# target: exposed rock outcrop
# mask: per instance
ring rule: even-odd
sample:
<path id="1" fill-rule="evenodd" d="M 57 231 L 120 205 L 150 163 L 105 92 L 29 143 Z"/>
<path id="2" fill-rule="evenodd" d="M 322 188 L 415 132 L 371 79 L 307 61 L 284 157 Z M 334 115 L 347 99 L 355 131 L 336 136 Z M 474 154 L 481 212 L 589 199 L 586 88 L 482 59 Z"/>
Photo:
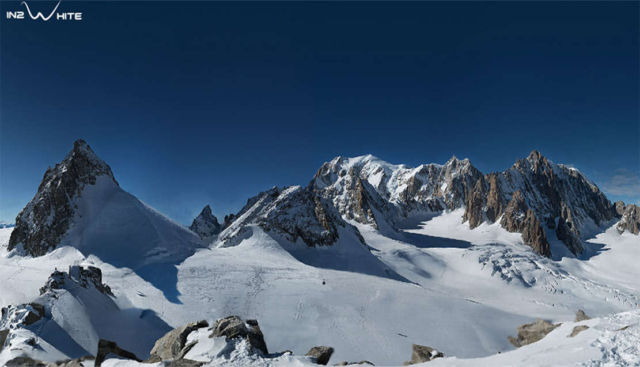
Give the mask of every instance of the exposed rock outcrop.
<path id="1" fill-rule="evenodd" d="M 1 309 L 0 328 L 6 330 L 7 332 L 4 336 L 5 340 L 9 331 L 21 327 L 25 327 L 34 324 L 46 316 L 45 306 L 37 303 L 33 302 L 26 304 L 22 304 L 14 306 L 10 305 Z"/>
<path id="2" fill-rule="evenodd" d="M 589 326 L 583 325 L 579 325 L 574 327 L 571 333 L 568 337 L 574 337 L 583 331 L 589 329 Z"/>
<path id="3" fill-rule="evenodd" d="M 359 365 L 365 365 L 376 366 L 372 362 L 365 360 L 358 362 L 353 362 L 343 361 L 336 364 L 333 365 L 335 366 L 340 366 Z"/>
<path id="4" fill-rule="evenodd" d="M 539 254 L 547 257 L 551 255 L 550 248 L 543 228 L 532 210 L 527 207 L 523 196 L 520 191 L 515 191 L 502 216 L 501 225 L 507 230 L 511 232 L 521 232 L 525 243 L 533 248 L 533 250 Z"/>
<path id="5" fill-rule="evenodd" d="M 186 341 L 189 334 L 197 329 L 207 327 L 209 326 L 207 322 L 203 320 L 198 322 L 190 323 L 170 331 L 157 341 L 151 351 L 149 361 L 161 361 L 179 359 L 183 357 L 194 344 L 187 345 Z"/>
<path id="6" fill-rule="evenodd" d="M 114 296 L 110 287 L 102 282 L 102 273 L 100 269 L 92 266 L 85 267 L 74 265 L 69 267 L 68 273 L 62 272 L 57 270 L 52 273 L 45 284 L 40 290 L 41 295 L 49 291 L 57 289 L 62 289 L 70 280 L 71 284 L 76 284 L 84 288 L 93 287 L 102 293 L 110 296 Z"/>
<path id="7" fill-rule="evenodd" d="M 264 355 L 268 354 L 267 347 L 262 333 L 258 324 L 257 320 L 249 320 L 243 321 L 239 316 L 230 316 L 219 320 L 217 320 L 210 337 L 224 337 L 227 339 L 232 339 L 241 338 L 246 339 L 253 348 L 259 351 Z"/>
<path id="8" fill-rule="evenodd" d="M 142 362 L 141 360 L 136 357 L 133 353 L 121 348 L 115 342 L 107 340 L 100 339 L 98 345 L 98 351 L 95 360 L 95 367 L 100 367 L 108 355 L 112 354 L 123 358 L 137 361 Z"/>
<path id="9" fill-rule="evenodd" d="M 517 329 L 518 333 L 517 338 L 510 336 L 508 338 L 509 342 L 516 347 L 519 347 L 539 341 L 556 328 L 560 326 L 560 324 L 553 324 L 548 321 L 539 319 L 532 323 L 520 325 Z"/>
<path id="10" fill-rule="evenodd" d="M 334 351 L 333 347 L 321 346 L 315 346 L 310 349 L 305 355 L 310 357 L 314 360 L 316 364 L 322 365 L 326 365 L 329 361 Z"/>
<path id="11" fill-rule="evenodd" d="M 206 205 L 202 210 L 198 216 L 194 219 L 189 229 L 190 229 L 197 234 L 204 240 L 208 240 L 219 234 L 223 228 L 218 221 L 218 220 L 212 213 L 212 211 L 209 205 Z"/>
<path id="12" fill-rule="evenodd" d="M 219 241 L 227 243 L 237 237 L 242 237 L 241 233 L 247 225 L 256 224 L 267 231 L 274 231 L 293 243 L 300 239 L 309 247 L 332 245 L 338 240 L 338 227 L 351 228 L 354 232 L 358 231 L 346 223 L 330 202 L 314 193 L 311 189 L 294 186 L 283 189 L 275 188 L 261 193 L 257 196 L 248 200 L 247 204 L 236 216 L 236 220 L 220 234 Z"/>
<path id="13" fill-rule="evenodd" d="M 575 320 L 575 322 L 578 322 L 591 319 L 583 310 L 579 309 L 576 313 Z"/>
<path id="14" fill-rule="evenodd" d="M 7 329 L 4 329 L 0 330 L 0 352 L 3 350 L 5 342 L 9 333 L 9 330 Z"/>
<path id="15" fill-rule="evenodd" d="M 5 365 L 5 367 L 84 367 L 83 362 L 95 359 L 91 356 L 87 356 L 79 358 L 60 361 L 54 362 L 46 362 L 38 360 L 33 359 L 29 357 L 24 356 L 20 356 L 12 359 L 8 361 Z"/>
<path id="16" fill-rule="evenodd" d="M 617 212 L 621 214 L 621 218 L 616 227 L 619 232 L 622 233 L 626 231 L 636 235 L 640 234 L 640 207 L 636 205 L 632 204 L 625 205 L 621 208 L 617 202 L 616 207 Z"/>
<path id="17" fill-rule="evenodd" d="M 416 344 L 412 344 L 412 351 L 411 360 L 403 364 L 406 365 L 410 365 L 419 363 L 428 362 L 434 359 L 444 357 L 444 354 L 431 347 Z"/>
<path id="18" fill-rule="evenodd" d="M 74 218 L 75 205 L 74 200 L 80 195 L 85 185 L 94 185 L 98 177 L 104 176 L 118 186 L 109 166 L 97 156 L 83 140 L 77 140 L 72 150 L 62 162 L 47 170 L 35 196 L 17 216 L 15 228 L 11 234 L 8 249 L 12 250 L 21 245 L 24 252 L 32 256 L 40 256 L 55 248 L 69 228 Z"/>

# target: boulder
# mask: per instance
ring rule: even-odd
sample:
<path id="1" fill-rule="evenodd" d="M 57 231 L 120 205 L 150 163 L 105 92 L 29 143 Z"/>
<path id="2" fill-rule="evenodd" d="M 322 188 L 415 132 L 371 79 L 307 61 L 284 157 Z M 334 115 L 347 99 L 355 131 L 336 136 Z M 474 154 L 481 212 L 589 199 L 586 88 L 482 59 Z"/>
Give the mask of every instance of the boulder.
<path id="1" fill-rule="evenodd" d="M 193 347 L 194 343 L 186 344 L 187 337 L 191 332 L 201 328 L 209 326 L 207 322 L 203 320 L 198 322 L 190 323 L 170 331 L 156 341 L 151 351 L 151 356 L 149 360 L 154 361 L 174 360 L 182 357 Z"/>
<path id="2" fill-rule="evenodd" d="M 578 322 L 591 319 L 583 310 L 579 309 L 576 314 L 575 318 L 575 322 Z"/>
<path id="3" fill-rule="evenodd" d="M 431 360 L 444 357 L 444 354 L 431 347 L 421 345 L 413 344 L 412 347 L 412 353 L 411 360 L 403 364 L 405 365 L 409 365 L 431 361 Z"/>
<path id="4" fill-rule="evenodd" d="M 172 361 L 167 364 L 164 365 L 164 367 L 199 367 L 205 364 L 205 362 L 191 360 L 189 359 L 179 359 Z"/>
<path id="5" fill-rule="evenodd" d="M 314 360 L 316 364 L 322 365 L 326 365 L 330 359 L 334 351 L 333 347 L 321 346 L 315 346 L 308 351 L 305 355 L 310 357 Z"/>
<path id="6" fill-rule="evenodd" d="M 571 333 L 568 337 L 574 337 L 581 332 L 588 329 L 589 327 L 585 325 L 579 325 L 574 327 Z"/>
<path id="7" fill-rule="evenodd" d="M 87 360 L 91 360 L 94 358 L 91 356 L 87 356 L 79 358 L 55 362 L 47 362 L 36 360 L 26 356 L 21 356 L 12 359 L 5 364 L 5 367 L 84 367 L 83 362 Z"/>
<path id="8" fill-rule="evenodd" d="M 358 362 L 351 362 L 343 361 L 336 364 L 333 365 L 335 366 L 340 366 L 359 365 L 368 365 L 375 366 L 372 362 L 365 360 Z"/>
<path id="9" fill-rule="evenodd" d="M 509 336 L 508 339 L 510 343 L 516 347 L 519 347 L 539 341 L 543 338 L 549 333 L 559 326 L 561 324 L 553 324 L 548 321 L 539 319 L 532 323 L 522 325 L 517 328 L 518 334 L 517 338 Z"/>
<path id="10" fill-rule="evenodd" d="M 49 367 L 45 362 L 37 360 L 24 356 L 20 356 L 12 359 L 7 362 L 6 361 L 5 367 Z"/>
<path id="11" fill-rule="evenodd" d="M 100 339 L 98 345 L 98 351 L 95 360 L 95 367 L 100 367 L 102 363 L 109 354 L 114 354 L 121 357 L 128 359 L 134 360 L 139 362 L 143 362 L 136 357 L 133 353 L 123 349 L 118 346 L 115 342 L 107 340 Z"/>
<path id="12" fill-rule="evenodd" d="M 267 347 L 262 333 L 258 324 L 257 320 L 247 320 L 244 322 L 239 316 L 229 316 L 222 319 L 217 320 L 213 332 L 210 337 L 224 337 L 227 339 L 231 339 L 242 338 L 246 339 L 253 348 L 259 350 L 262 354 L 267 355 L 268 353 Z"/>

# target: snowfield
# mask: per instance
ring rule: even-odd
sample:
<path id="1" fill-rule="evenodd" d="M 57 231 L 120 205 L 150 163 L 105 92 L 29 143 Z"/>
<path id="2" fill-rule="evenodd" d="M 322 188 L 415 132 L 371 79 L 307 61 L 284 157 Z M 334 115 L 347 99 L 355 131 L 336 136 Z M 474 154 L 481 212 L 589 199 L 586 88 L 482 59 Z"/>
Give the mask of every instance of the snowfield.
<path id="1" fill-rule="evenodd" d="M 542 258 L 523 245 L 519 234 L 509 233 L 496 224 L 484 224 L 472 230 L 462 223 L 460 211 L 451 211 L 392 236 L 367 225 L 356 224 L 374 256 L 404 279 L 369 275 L 358 272 L 332 269 L 330 263 L 305 264 L 311 251 L 327 251 L 327 259 L 340 248 L 308 248 L 300 243 L 284 243 L 283 239 L 256 226 L 251 227 L 251 234 L 235 246 L 203 248 L 176 266 L 176 283 L 165 286 L 176 289 L 175 299 L 166 296 L 168 290 L 146 281 L 132 269 L 114 266 L 93 255 L 85 256 L 75 248 L 64 246 L 40 258 L 15 256 L 5 251 L 11 228 L 0 229 L 3 250 L 0 259 L 0 303 L 4 305 L 31 302 L 52 271 L 76 264 L 96 266 L 102 268 L 104 281 L 115 293 L 114 301 L 121 310 L 150 310 L 172 328 L 200 319 L 213 320 L 230 315 L 259 319 L 270 352 L 290 350 L 301 356 L 313 345 L 332 345 L 336 350 L 330 362 L 370 360 L 377 365 L 400 365 L 410 358 L 412 343 L 435 347 L 449 357 L 429 363 L 433 365 L 577 365 L 619 365 L 621 359 L 633 366 L 638 329 L 633 326 L 616 335 L 615 329 L 638 322 L 638 279 L 640 270 L 627 260 L 640 257 L 640 242 L 637 236 L 619 233 L 612 228 L 590 240 L 592 255 L 584 259 L 568 258 L 558 261 Z M 565 323 L 540 342 L 516 350 L 507 342 L 507 336 L 516 334 L 516 326 L 541 318 Z M 304 365 L 310 362 L 303 357 L 287 356 L 261 361 L 237 351 L 235 359 L 220 356 L 212 365 Z M 568 322 L 580 307 L 596 319 L 585 322 L 590 328 L 574 338 L 565 338 L 574 325 Z M 59 352 L 53 342 L 49 352 L 35 354 L 34 358 L 53 361 L 66 357 L 79 357 Z M 133 362 L 109 360 L 107 365 L 129 365 Z M 106 333 L 98 328 L 90 334 L 104 337 Z"/>
<path id="2" fill-rule="evenodd" d="M 171 330 L 201 319 L 212 325 L 219 319 L 234 315 L 244 319 L 256 336 L 263 332 L 270 354 L 254 353 L 249 339 L 210 338 L 210 330 L 197 329 L 181 336 L 196 345 L 176 347 L 186 358 L 213 366 L 312 366 L 305 352 L 318 345 L 334 347 L 330 365 L 343 361 L 370 361 L 378 365 L 396 366 L 410 360 L 413 344 L 434 348 L 446 357 L 428 363 L 435 366 L 610 365 L 639 365 L 640 282 L 640 236 L 616 228 L 625 218 L 586 177 L 549 162 L 536 151 L 502 175 L 508 198 L 516 188 L 525 190 L 540 218 L 519 207 L 527 203 L 511 200 L 517 208 L 498 211 L 491 220 L 478 199 L 465 208 L 472 196 L 494 195 L 491 205 L 499 204 L 496 176 L 484 176 L 466 160 L 451 159 L 444 165 L 427 164 L 416 168 L 388 164 L 372 156 L 344 159 L 339 157 L 323 165 L 308 187 L 273 188 L 249 199 L 243 209 L 226 219 L 223 229 L 212 215 L 201 217 L 201 227 L 210 229 L 203 238 L 169 219 L 119 187 L 108 165 L 96 156 L 85 141 L 78 140 L 63 162 L 48 170 L 38 191 L 16 220 L 16 228 L 0 228 L 0 338 L 0 365 L 22 355 L 48 362 L 99 354 L 98 340 L 111 340 L 140 359 L 161 358 L 151 350 L 157 340 Z M 516 349 L 507 338 L 517 334 L 517 327 L 541 319 L 563 324 L 540 341 Z M 529 224 L 515 230 L 540 236 L 535 242 L 524 242 L 522 233 L 508 232 L 500 217 L 513 221 L 526 217 Z M 551 177 L 559 180 L 563 200 L 545 197 Z M 577 324 L 571 321 L 579 308 L 594 318 Z M 128 366 L 137 362 L 110 358 L 103 365 Z M 574 326 L 589 327 L 575 335 Z M 627 224 L 634 224 L 630 210 Z"/>

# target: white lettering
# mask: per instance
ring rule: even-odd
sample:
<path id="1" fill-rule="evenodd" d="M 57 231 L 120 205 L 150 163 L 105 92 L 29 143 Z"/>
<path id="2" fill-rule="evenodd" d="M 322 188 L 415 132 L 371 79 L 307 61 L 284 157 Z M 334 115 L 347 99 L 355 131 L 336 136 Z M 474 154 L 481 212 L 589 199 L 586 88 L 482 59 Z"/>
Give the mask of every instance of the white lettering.
<path id="1" fill-rule="evenodd" d="M 22 11 L 14 11 L 16 12 L 7 11 L 6 14 L 6 18 L 9 19 L 24 19 L 24 12 Z"/>

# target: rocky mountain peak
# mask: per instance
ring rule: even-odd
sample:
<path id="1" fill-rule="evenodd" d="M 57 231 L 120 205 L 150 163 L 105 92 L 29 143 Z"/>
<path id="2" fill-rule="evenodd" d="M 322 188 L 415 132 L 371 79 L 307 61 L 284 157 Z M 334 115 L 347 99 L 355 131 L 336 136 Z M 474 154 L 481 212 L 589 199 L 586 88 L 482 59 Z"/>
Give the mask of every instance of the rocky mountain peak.
<path id="1" fill-rule="evenodd" d="M 61 162 L 47 170 L 35 196 L 17 216 L 15 229 L 11 235 L 9 243 L 9 251 L 20 246 L 28 255 L 39 256 L 56 247 L 62 236 L 67 230 L 74 217 L 75 205 L 74 201 L 81 195 L 83 188 L 87 185 L 95 185 L 99 177 L 106 178 L 108 184 L 118 188 L 118 185 L 109 166 L 95 154 L 88 144 L 82 140 L 76 140 L 72 149 Z"/>
<path id="2" fill-rule="evenodd" d="M 195 218 L 189 228 L 203 239 L 209 239 L 218 234 L 219 234 L 222 229 L 222 227 L 218 220 L 212 213 L 211 207 L 207 204 L 202 210 L 199 215 Z"/>
<path id="3" fill-rule="evenodd" d="M 533 172 L 537 174 L 550 174 L 552 171 L 552 164 L 542 153 L 537 150 L 533 150 L 526 158 L 517 160 L 511 168 L 518 170 L 522 172 Z"/>
<path id="4" fill-rule="evenodd" d="M 105 175 L 111 178 L 117 184 L 109 165 L 96 155 L 89 145 L 83 139 L 79 139 L 75 141 L 72 149 L 62 161 L 53 168 L 48 169 L 43 182 L 47 181 L 47 176 L 65 176 L 69 179 L 74 179 L 86 183 L 94 184 L 96 177 Z"/>

